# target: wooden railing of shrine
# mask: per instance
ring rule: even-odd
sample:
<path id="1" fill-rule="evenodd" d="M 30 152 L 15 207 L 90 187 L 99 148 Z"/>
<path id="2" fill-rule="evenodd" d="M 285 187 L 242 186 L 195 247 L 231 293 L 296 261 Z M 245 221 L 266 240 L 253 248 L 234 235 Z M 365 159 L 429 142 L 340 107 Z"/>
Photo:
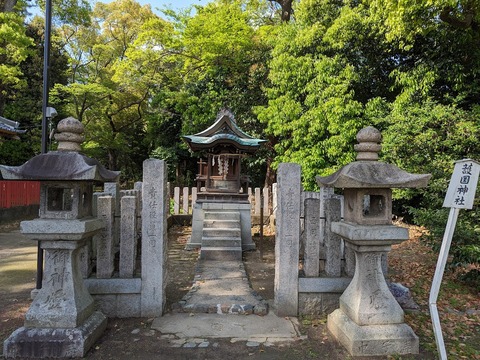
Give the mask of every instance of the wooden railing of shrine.
<path id="1" fill-rule="evenodd" d="M 273 186 L 261 188 L 248 188 L 249 200 L 252 206 L 252 215 L 260 215 L 262 207 L 264 216 L 268 216 L 274 214 L 276 209 L 276 184 L 271 185 Z M 170 213 L 173 215 L 191 215 L 193 207 L 197 197 L 198 191 L 196 187 L 174 187 L 171 193 L 171 200 Z M 263 202 L 263 208 L 262 205 L 262 200 Z"/>

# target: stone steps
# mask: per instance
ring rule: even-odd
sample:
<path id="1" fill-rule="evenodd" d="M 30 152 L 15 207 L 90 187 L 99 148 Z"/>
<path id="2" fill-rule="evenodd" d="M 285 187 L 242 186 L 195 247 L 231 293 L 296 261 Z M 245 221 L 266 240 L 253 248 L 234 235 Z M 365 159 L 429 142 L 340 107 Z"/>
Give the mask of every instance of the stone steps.
<path id="1" fill-rule="evenodd" d="M 241 229 L 239 228 L 204 228 L 203 231 L 202 237 L 205 238 L 240 238 L 241 240 Z M 235 226 L 239 224 L 237 224 L 232 224 L 232 226 Z"/>
<path id="2" fill-rule="evenodd" d="M 240 221 L 240 213 L 236 211 L 206 211 L 204 217 L 205 220 L 235 220 Z"/>
<path id="3" fill-rule="evenodd" d="M 203 223 L 204 229 L 206 228 L 210 229 L 211 228 L 232 228 L 239 224 L 239 219 L 205 219 Z"/>
<path id="4" fill-rule="evenodd" d="M 225 247 L 227 246 L 215 247 L 204 247 L 204 244 L 202 242 L 202 248 L 200 254 L 200 259 L 205 260 L 215 260 L 219 261 L 220 260 L 227 261 L 242 260 L 242 253 L 241 246 Z"/>
<path id="5" fill-rule="evenodd" d="M 241 249 L 241 239 L 237 237 L 224 237 L 220 238 L 216 237 L 206 237 L 204 236 L 202 240 L 202 246 L 206 246 L 209 248 L 214 247 L 212 248 L 225 247 L 240 247 Z"/>
<path id="6" fill-rule="evenodd" d="M 209 211 L 205 213 L 205 217 L 203 222 L 202 239 L 200 255 L 200 259 L 211 260 L 237 260 L 241 261 L 242 257 L 242 245 L 241 234 L 240 213 L 233 211 Z"/>

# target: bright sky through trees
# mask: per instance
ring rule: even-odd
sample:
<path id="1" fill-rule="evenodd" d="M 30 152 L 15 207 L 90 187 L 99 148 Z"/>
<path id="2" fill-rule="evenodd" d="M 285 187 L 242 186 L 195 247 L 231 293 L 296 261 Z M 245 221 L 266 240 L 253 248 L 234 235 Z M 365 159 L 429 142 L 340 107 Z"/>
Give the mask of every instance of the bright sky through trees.
<path id="1" fill-rule="evenodd" d="M 211 1 L 207 0 L 153 0 L 137 0 L 141 5 L 150 4 L 153 11 L 158 13 L 157 9 L 162 9 L 166 6 L 170 7 L 174 9 L 181 9 L 186 8 L 192 5 L 204 5 Z M 108 3 L 114 0 L 105 0 L 100 2 Z"/>
<path id="2" fill-rule="evenodd" d="M 212 0 L 137 0 L 141 5 L 150 4 L 153 12 L 159 14 L 161 9 L 162 9 L 166 6 L 175 10 L 182 9 L 186 8 L 192 5 L 205 5 Z M 34 7 L 29 10 L 34 15 L 42 15 L 38 7 Z M 103 1 L 95 1 L 100 2 L 109 3 L 114 0 L 105 0 Z"/>

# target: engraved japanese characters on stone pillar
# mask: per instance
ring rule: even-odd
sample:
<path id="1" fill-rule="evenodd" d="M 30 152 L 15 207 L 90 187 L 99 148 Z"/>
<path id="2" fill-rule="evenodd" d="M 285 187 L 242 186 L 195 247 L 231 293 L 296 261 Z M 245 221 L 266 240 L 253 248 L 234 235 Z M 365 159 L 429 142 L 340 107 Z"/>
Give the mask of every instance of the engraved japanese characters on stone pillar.
<path id="1" fill-rule="evenodd" d="M 274 301 L 277 315 L 282 316 L 296 316 L 298 311 L 298 263 L 300 240 L 300 228 L 301 172 L 299 165 L 290 163 L 281 163 L 278 169 L 277 183 L 278 185 L 278 203 L 275 254 L 275 296 Z"/>
<path id="2" fill-rule="evenodd" d="M 309 199 L 305 199 L 305 223 L 304 227 L 305 239 L 304 266 L 304 272 L 306 277 L 319 277 L 320 259 L 320 199 L 307 198 Z"/>
<path id="3" fill-rule="evenodd" d="M 167 164 L 162 160 L 148 159 L 143 162 L 142 221 L 142 228 L 144 229 L 142 245 L 142 282 L 141 311 L 142 317 L 161 316 L 165 305 L 166 297 L 165 293 L 167 270 L 167 218 L 169 207 L 169 197 L 167 191 Z"/>

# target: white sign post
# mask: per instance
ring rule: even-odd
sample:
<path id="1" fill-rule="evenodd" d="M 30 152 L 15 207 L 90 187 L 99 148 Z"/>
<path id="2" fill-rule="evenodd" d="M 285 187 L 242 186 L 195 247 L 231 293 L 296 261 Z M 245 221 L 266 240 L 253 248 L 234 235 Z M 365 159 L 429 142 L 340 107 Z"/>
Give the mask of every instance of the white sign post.
<path id="1" fill-rule="evenodd" d="M 472 209 L 480 171 L 480 163 L 474 160 L 468 159 L 456 161 L 454 170 L 447 192 L 444 202 L 443 207 L 450 207 L 450 211 L 448 220 L 443 238 L 430 293 L 429 304 L 435 338 L 440 359 L 446 360 L 447 358 L 437 306 L 437 300 L 445 268 L 452 239 L 460 209 Z"/>

